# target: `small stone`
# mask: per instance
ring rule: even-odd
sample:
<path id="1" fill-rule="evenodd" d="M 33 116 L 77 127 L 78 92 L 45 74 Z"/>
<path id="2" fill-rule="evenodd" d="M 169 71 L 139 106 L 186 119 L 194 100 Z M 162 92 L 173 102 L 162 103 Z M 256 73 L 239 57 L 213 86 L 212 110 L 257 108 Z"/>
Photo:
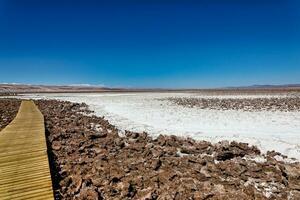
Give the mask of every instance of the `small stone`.
<path id="1" fill-rule="evenodd" d="M 61 149 L 61 143 L 58 141 L 54 141 L 52 144 L 52 149 L 57 151 Z"/>

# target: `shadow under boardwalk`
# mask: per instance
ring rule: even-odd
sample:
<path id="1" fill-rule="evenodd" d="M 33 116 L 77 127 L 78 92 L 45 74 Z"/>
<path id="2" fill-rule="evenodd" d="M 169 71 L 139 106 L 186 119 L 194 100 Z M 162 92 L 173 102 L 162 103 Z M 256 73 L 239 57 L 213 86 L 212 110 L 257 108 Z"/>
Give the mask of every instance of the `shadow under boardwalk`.
<path id="1" fill-rule="evenodd" d="M 47 148 L 45 135 L 44 118 L 40 111 L 32 101 L 22 101 L 20 108 L 16 117 L 7 127 L 0 132 L 0 198 L 1 200 L 38 199 L 45 200 L 49 199 L 53 200 L 54 199 L 47 152 Z"/>

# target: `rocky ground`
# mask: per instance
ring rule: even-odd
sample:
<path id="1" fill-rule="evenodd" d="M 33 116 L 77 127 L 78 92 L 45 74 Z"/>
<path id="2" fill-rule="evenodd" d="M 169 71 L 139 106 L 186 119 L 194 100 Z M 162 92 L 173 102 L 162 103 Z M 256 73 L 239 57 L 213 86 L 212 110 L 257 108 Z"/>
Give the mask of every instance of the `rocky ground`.
<path id="1" fill-rule="evenodd" d="M 0 131 L 12 121 L 16 115 L 17 114 L 20 103 L 20 100 L 12 99 L 0 99 Z"/>
<path id="2" fill-rule="evenodd" d="M 162 100 L 166 100 L 171 102 L 175 104 L 187 107 L 198 107 L 202 109 L 230 110 L 256 111 L 261 111 L 265 110 L 272 111 L 300 111 L 300 97 L 294 96 L 296 97 L 282 97 L 278 98 L 274 97 L 266 98 L 212 98 L 174 98 L 160 99 Z"/>
<path id="3" fill-rule="evenodd" d="M 237 199 L 300 199 L 300 163 L 284 163 L 285 157 L 275 152 L 269 152 L 263 156 L 258 149 L 244 143 L 230 142 L 224 141 L 214 145 L 205 141 L 197 141 L 171 136 L 160 136 L 154 139 L 143 133 L 126 132 L 121 138 L 118 130 L 103 118 L 92 115 L 85 104 L 77 104 L 52 100 L 39 100 L 35 102 L 45 116 L 46 132 L 48 142 L 50 159 L 56 199 L 149 199 Z"/>
<path id="4" fill-rule="evenodd" d="M 57 171 L 56 186 L 57 195 L 64 199 L 189 199 L 300 199 L 300 164 L 285 164 L 282 160 L 284 156 L 274 152 L 270 152 L 266 155 L 262 155 L 258 149 L 243 143 L 231 142 L 233 143 L 224 142 L 214 145 L 204 141 L 195 141 L 191 139 L 184 139 L 173 136 L 163 136 L 153 139 L 145 133 L 126 132 L 125 137 L 120 137 L 116 128 L 110 124 L 103 118 L 84 114 L 87 109 L 86 105 L 50 100 L 36 102 L 45 116 L 48 140 L 52 150 L 54 163 Z"/>

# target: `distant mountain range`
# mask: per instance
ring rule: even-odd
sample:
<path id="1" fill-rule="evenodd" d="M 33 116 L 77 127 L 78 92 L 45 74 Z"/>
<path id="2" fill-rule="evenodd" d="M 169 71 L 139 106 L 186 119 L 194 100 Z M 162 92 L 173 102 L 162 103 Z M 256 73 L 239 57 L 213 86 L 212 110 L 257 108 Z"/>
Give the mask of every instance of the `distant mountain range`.
<path id="1" fill-rule="evenodd" d="M 199 91 L 206 90 L 204 91 L 211 90 L 226 90 L 224 89 L 232 90 L 243 89 L 247 90 L 258 89 L 276 89 L 291 88 L 295 88 L 300 89 L 300 84 L 296 84 L 274 85 L 254 85 L 250 86 L 232 87 L 221 88 L 207 89 L 200 89 L 202 88 L 196 89 L 162 89 L 156 88 L 150 89 L 146 89 L 138 88 L 140 89 L 130 88 L 132 89 L 124 88 L 112 88 L 101 86 L 102 85 L 97 86 L 85 84 L 67 85 L 56 85 L 58 86 L 50 85 L 36 85 L 22 84 L 18 84 L 12 83 L 14 84 L 3 83 L 5 84 L 0 84 L 0 93 L 57 93 L 66 93 L 68 92 L 73 93 L 77 92 L 80 93 L 87 92 L 91 93 L 93 92 L 124 91 L 134 91 L 138 92 L 145 91 Z"/>
<path id="2" fill-rule="evenodd" d="M 256 85 L 246 86 L 230 87 L 226 87 L 229 88 L 247 88 L 251 89 L 251 88 L 255 89 L 258 88 L 256 89 L 263 88 L 295 88 L 300 87 L 300 84 L 285 84 L 281 85 Z"/>
<path id="3" fill-rule="evenodd" d="M 18 84 L 0 84 L 0 92 L 3 93 L 20 93 L 49 92 L 100 92 L 108 90 L 113 90 L 108 88 L 99 86 L 79 85 L 56 86 L 48 85 L 36 85 Z"/>

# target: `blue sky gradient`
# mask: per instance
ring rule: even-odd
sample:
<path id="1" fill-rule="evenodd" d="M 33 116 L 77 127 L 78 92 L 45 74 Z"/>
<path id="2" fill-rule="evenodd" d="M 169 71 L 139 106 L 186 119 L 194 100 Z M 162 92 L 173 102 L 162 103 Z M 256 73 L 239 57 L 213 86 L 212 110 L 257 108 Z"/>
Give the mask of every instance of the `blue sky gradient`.
<path id="1" fill-rule="evenodd" d="M 118 1 L 114 0 L 110 1 L 30 0 L 0 0 L 0 82 L 10 82 L 40 84 L 72 84 L 76 83 L 103 84 L 108 86 L 141 87 L 198 88 L 236 86 L 259 84 L 275 84 L 300 83 L 300 1 L 292 0 L 181 0 L 170 1 L 166 0 L 143 1 L 131 0 Z"/>

